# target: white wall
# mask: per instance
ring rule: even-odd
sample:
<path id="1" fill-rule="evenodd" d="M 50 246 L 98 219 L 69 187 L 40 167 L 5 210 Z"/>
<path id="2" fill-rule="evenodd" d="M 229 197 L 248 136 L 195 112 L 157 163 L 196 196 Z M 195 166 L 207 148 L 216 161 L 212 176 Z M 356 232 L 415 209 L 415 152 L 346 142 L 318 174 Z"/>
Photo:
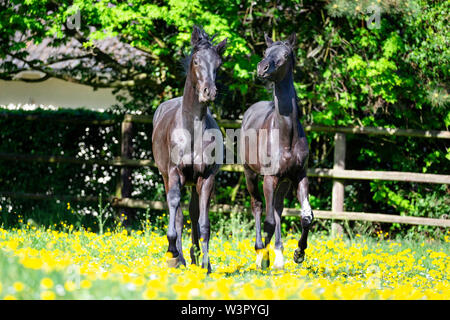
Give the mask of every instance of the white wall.
<path id="1" fill-rule="evenodd" d="M 112 89 L 99 89 L 95 91 L 90 87 L 83 85 L 68 82 L 54 78 L 51 78 L 43 82 L 29 83 L 21 81 L 6 81 L 0 80 L 0 105 L 7 105 L 32 104 L 65 108 L 78 108 L 82 107 L 95 110 L 102 109 L 107 109 L 112 105 L 116 103 L 116 100 L 112 93 Z"/>

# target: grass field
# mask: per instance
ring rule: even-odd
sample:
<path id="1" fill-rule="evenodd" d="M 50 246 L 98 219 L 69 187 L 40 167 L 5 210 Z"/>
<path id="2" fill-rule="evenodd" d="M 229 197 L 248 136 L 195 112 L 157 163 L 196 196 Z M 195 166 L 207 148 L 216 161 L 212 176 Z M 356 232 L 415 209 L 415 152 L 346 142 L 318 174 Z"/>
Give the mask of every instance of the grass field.
<path id="1" fill-rule="evenodd" d="M 445 241 L 421 242 L 383 240 L 358 236 L 352 240 L 331 238 L 313 234 L 310 238 L 306 261 L 300 266 L 293 263 L 292 258 L 299 235 L 290 235 L 284 239 L 286 266 L 283 271 L 255 270 L 254 238 L 234 238 L 218 233 L 212 235 L 210 249 L 213 271 L 209 276 L 200 268 L 190 265 L 176 269 L 168 269 L 164 260 L 167 243 L 166 236 L 150 227 L 129 233 L 122 228 L 101 235 L 83 230 L 75 231 L 68 227 L 66 232 L 29 226 L 10 230 L 0 229 L 0 298 L 5 299 L 450 299 L 450 265 L 449 246 L 450 238 L 448 232 Z M 191 241 L 187 238 L 183 241 L 185 258 L 190 263 L 189 249 Z M 271 261 L 275 257 L 271 247 Z"/>

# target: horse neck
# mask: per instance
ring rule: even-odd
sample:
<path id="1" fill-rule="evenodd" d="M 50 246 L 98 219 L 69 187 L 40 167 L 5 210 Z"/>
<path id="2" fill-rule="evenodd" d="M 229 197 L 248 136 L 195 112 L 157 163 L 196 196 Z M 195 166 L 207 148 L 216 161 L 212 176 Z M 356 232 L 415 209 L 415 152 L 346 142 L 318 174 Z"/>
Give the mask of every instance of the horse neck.
<path id="1" fill-rule="evenodd" d="M 283 79 L 274 83 L 274 100 L 276 120 L 278 125 L 281 146 L 286 147 L 290 147 L 293 138 L 297 132 L 298 110 L 296 100 L 296 94 L 293 82 L 293 75 L 292 70 L 289 70 Z"/>
<path id="2" fill-rule="evenodd" d="M 181 108 L 182 118 L 183 127 L 189 131 L 192 131 L 194 127 L 194 122 L 199 121 L 204 122 L 207 111 L 207 105 L 199 103 L 199 98 L 194 86 L 193 82 L 191 79 L 189 72 L 185 84 Z"/>

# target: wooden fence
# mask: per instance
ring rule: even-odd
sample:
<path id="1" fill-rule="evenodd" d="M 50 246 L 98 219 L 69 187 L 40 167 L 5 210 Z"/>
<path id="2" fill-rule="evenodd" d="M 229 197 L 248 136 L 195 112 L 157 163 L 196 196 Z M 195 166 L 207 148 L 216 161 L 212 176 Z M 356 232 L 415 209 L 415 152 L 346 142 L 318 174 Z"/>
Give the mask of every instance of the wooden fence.
<path id="1" fill-rule="evenodd" d="M 364 127 L 331 127 L 315 125 L 308 125 L 304 129 L 310 131 L 334 133 L 335 146 L 334 151 L 334 164 L 332 169 L 320 168 L 314 168 L 308 169 L 307 176 L 333 179 L 332 196 L 332 211 L 314 210 L 315 217 L 321 219 L 373 221 L 379 222 L 450 227 L 450 219 L 435 219 L 429 218 L 392 215 L 378 213 L 348 212 L 344 211 L 344 180 L 381 180 L 426 183 L 450 184 L 450 175 L 386 171 L 345 170 L 346 134 L 401 136 L 431 139 L 450 139 L 450 131 L 442 131 Z M 0 160 L 58 163 L 85 164 L 92 164 L 121 167 L 120 178 L 114 196 L 108 197 L 113 206 L 123 208 L 148 208 L 156 210 L 163 210 L 167 208 L 164 202 L 140 200 L 131 198 L 131 174 L 133 167 L 154 166 L 153 160 L 144 159 L 130 159 L 131 155 L 133 131 L 133 123 L 139 123 L 148 124 L 152 122 L 152 118 L 148 116 L 126 115 L 121 123 L 121 155 L 111 160 L 99 159 L 86 160 L 82 159 L 49 155 L 29 155 L 13 153 L 0 153 Z M 0 190 L 0 196 L 12 198 L 33 199 L 57 199 L 69 201 L 84 201 L 89 202 L 98 201 L 98 197 L 92 196 L 82 197 L 62 195 L 57 195 L 17 193 Z M 92 124 L 102 126 L 110 126 L 115 124 L 116 120 L 88 120 L 78 119 L 74 121 L 68 118 L 54 117 L 46 117 L 46 121 Z M 248 208 L 235 205 L 218 205 L 211 206 L 211 211 L 220 212 L 247 212 Z M 0 114 L 1 117 L 21 118 L 25 121 L 39 121 L 40 116 Z M 240 121 L 223 120 L 218 123 L 223 128 L 240 128 Z M 243 172 L 242 165 L 223 165 L 221 171 Z M 283 215 L 290 216 L 298 216 L 301 212 L 297 209 L 285 208 Z M 333 232 L 341 232 L 339 225 L 333 222 Z"/>

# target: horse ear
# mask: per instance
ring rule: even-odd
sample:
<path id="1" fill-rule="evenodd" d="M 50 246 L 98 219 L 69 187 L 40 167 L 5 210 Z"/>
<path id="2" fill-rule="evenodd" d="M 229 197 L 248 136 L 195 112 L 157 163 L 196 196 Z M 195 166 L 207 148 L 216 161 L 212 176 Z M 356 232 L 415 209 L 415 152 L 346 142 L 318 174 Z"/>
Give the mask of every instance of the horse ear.
<path id="1" fill-rule="evenodd" d="M 203 35 L 202 31 L 198 26 L 194 25 L 193 30 L 191 36 L 191 45 L 194 46 L 201 40 Z"/>
<path id="2" fill-rule="evenodd" d="M 294 31 L 288 38 L 286 41 L 292 48 L 294 48 L 296 44 L 296 35 Z"/>
<path id="3" fill-rule="evenodd" d="M 266 34 L 268 33 L 264 33 L 264 35 L 265 41 L 267 46 L 270 47 L 273 43 L 274 41 Z"/>
<path id="4" fill-rule="evenodd" d="M 215 48 L 218 54 L 221 55 L 224 53 L 227 42 L 227 38 L 226 38 L 223 40 L 215 46 Z"/>

